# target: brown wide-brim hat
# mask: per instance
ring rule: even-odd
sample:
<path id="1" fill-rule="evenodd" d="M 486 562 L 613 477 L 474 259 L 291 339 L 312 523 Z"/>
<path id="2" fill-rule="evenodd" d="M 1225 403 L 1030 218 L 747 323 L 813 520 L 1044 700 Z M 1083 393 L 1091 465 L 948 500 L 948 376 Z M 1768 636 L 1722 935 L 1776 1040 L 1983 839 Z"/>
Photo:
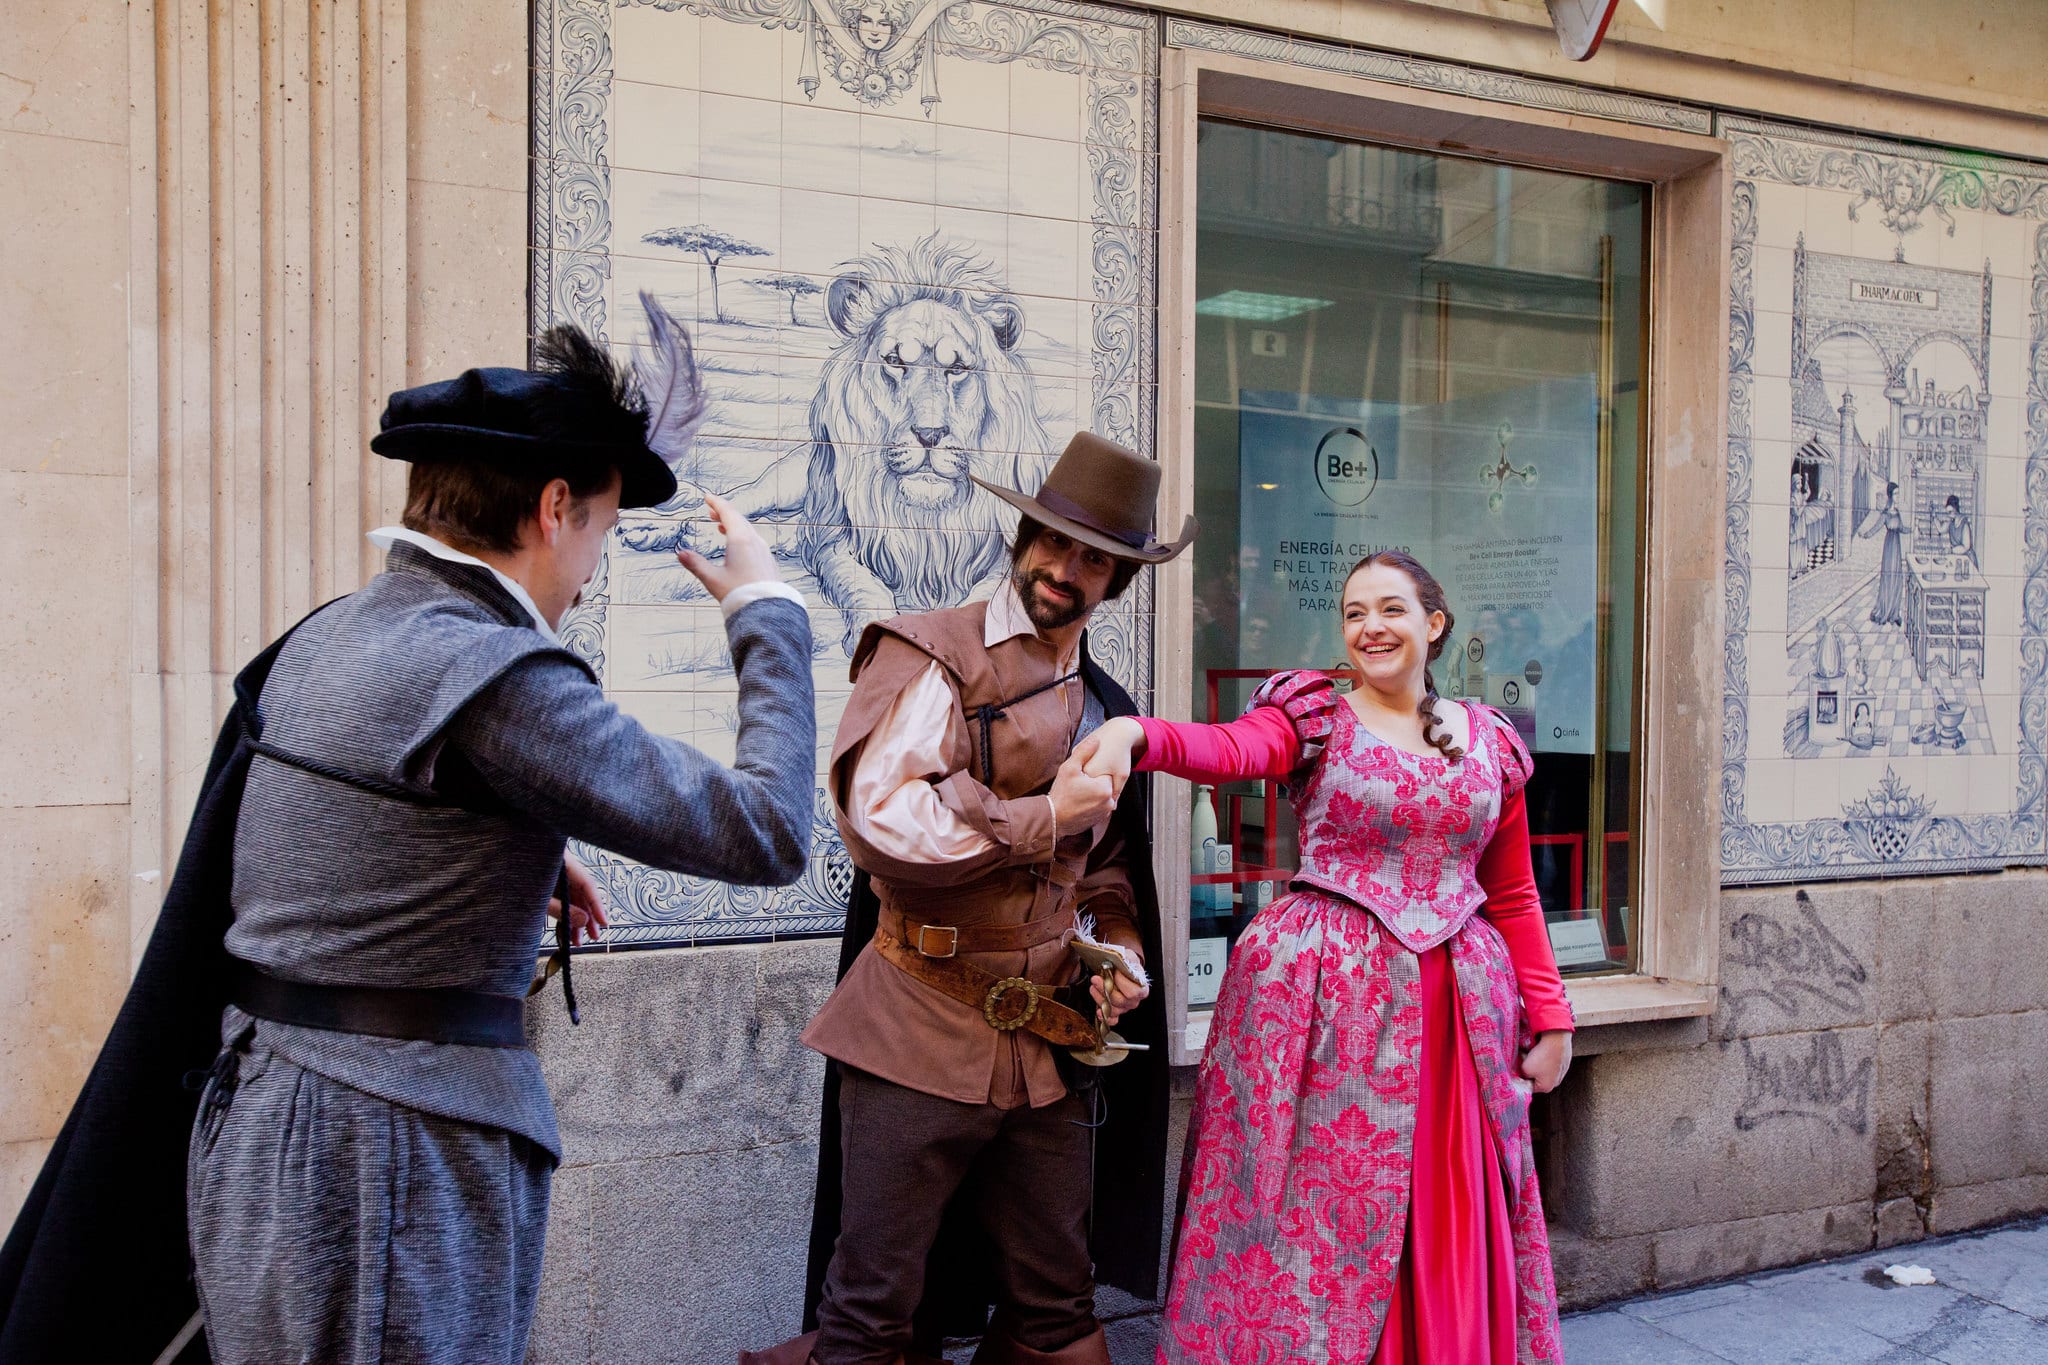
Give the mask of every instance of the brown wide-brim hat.
<path id="1" fill-rule="evenodd" d="M 1023 515 L 1116 558 L 1155 565 L 1172 560 L 1192 542 L 1199 527 L 1195 516 L 1187 516 L 1178 539 L 1164 544 L 1152 534 L 1161 472 L 1158 465 L 1131 450 L 1086 431 L 1076 432 L 1033 497 L 974 476 L 974 482 L 1018 509 Z"/>

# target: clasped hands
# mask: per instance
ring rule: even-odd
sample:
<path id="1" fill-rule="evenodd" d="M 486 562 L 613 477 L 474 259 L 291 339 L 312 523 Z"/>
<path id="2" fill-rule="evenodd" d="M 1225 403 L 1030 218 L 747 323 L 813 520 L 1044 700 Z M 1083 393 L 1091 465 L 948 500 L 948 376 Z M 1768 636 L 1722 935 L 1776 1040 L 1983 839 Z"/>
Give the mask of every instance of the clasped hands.
<path id="1" fill-rule="evenodd" d="M 1092 827 L 1108 817 L 1130 776 L 1135 756 L 1144 749 L 1143 728 L 1131 717 L 1115 717 L 1096 728 L 1077 743 L 1055 778 L 1052 795 L 1059 818 L 1059 832 L 1063 835 Z"/>
<path id="2" fill-rule="evenodd" d="M 1128 772 L 1128 759 L 1121 778 L 1110 772 L 1091 771 L 1090 762 L 1099 760 L 1097 731 L 1081 741 L 1059 768 L 1049 793 L 1054 810 L 1057 833 L 1061 837 L 1095 828 L 1109 818 Z M 1149 996 L 1150 989 L 1118 969 L 1106 989 L 1103 975 L 1092 976 L 1089 988 L 1104 1028 L 1113 1027 L 1119 1018 Z"/>

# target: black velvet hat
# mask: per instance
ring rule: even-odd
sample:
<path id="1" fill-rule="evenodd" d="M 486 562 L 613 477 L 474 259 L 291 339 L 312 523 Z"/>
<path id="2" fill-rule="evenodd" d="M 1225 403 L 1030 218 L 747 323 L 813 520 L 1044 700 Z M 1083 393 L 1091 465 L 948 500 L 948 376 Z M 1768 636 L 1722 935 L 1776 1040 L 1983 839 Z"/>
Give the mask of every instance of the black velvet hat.
<path id="1" fill-rule="evenodd" d="M 672 498 L 678 483 L 669 465 L 648 444 L 649 408 L 630 372 L 576 328 L 556 326 L 539 340 L 533 370 L 502 367 L 474 368 L 455 378 L 392 393 L 370 447 L 382 456 L 411 462 L 474 461 L 555 477 L 610 466 L 621 472 L 621 507 L 647 507 Z"/>

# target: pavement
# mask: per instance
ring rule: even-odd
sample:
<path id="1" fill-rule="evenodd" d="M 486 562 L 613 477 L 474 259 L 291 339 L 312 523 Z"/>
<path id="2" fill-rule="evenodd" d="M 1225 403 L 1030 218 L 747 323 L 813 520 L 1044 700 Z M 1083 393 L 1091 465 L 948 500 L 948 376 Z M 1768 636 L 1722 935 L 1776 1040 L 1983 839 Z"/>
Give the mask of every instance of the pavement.
<path id="1" fill-rule="evenodd" d="M 1567 1365 L 1776 1365 L 1945 1362 L 1949 1365 L 2048 1365 L 2048 1217 L 1986 1231 L 1916 1242 L 1880 1251 L 1620 1302 L 1564 1318 L 1563 1332 Z M 1106 1323 L 1116 1365 L 1149 1365 L 1154 1358 L 1158 1315 L 1138 1313 Z M 1934 1273 L 1933 1285 L 1900 1286 L 1883 1274 L 1890 1265 L 1916 1265 Z"/>
<path id="2" fill-rule="evenodd" d="M 2048 1365 L 2048 1218 L 1986 1231 L 1912 1243 L 1881 1251 L 1622 1302 L 1564 1318 L 1564 1344 L 1569 1365 L 1717 1365 L 1724 1362 L 1788 1365 L 1805 1362 L 1937 1362 Z M 1934 1273 L 1932 1285 L 1899 1286 L 1883 1274 L 1889 1265 L 1918 1265 Z"/>

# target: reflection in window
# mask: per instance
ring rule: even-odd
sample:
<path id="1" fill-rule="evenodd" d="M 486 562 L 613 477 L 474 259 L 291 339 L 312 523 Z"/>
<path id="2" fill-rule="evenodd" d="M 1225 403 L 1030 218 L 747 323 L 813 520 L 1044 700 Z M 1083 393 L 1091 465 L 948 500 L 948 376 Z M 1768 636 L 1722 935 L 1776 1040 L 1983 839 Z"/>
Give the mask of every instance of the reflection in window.
<path id="1" fill-rule="evenodd" d="M 1536 876 L 1565 971 L 1625 970 L 1636 958 L 1632 829 L 1646 243 L 1647 187 L 1342 142 L 1204 119 L 1200 127 L 1196 293 L 1196 507 L 1204 530 L 1194 549 L 1194 717 L 1211 721 L 1238 715 L 1261 678 L 1287 667 L 1342 665 L 1338 599 L 1347 569 L 1366 552 L 1395 545 L 1413 552 L 1444 582 L 1457 623 L 1432 676 L 1444 697 L 1485 701 L 1515 721 L 1539 760 L 1528 795 Z M 1234 932 L 1283 885 L 1297 858 L 1290 812 L 1269 784 L 1239 783 L 1195 794 L 1194 834 L 1214 839 L 1216 853 L 1196 852 L 1191 914 L 1192 1003 L 1204 1004 L 1202 964 L 1213 959 L 1215 980 Z"/>

